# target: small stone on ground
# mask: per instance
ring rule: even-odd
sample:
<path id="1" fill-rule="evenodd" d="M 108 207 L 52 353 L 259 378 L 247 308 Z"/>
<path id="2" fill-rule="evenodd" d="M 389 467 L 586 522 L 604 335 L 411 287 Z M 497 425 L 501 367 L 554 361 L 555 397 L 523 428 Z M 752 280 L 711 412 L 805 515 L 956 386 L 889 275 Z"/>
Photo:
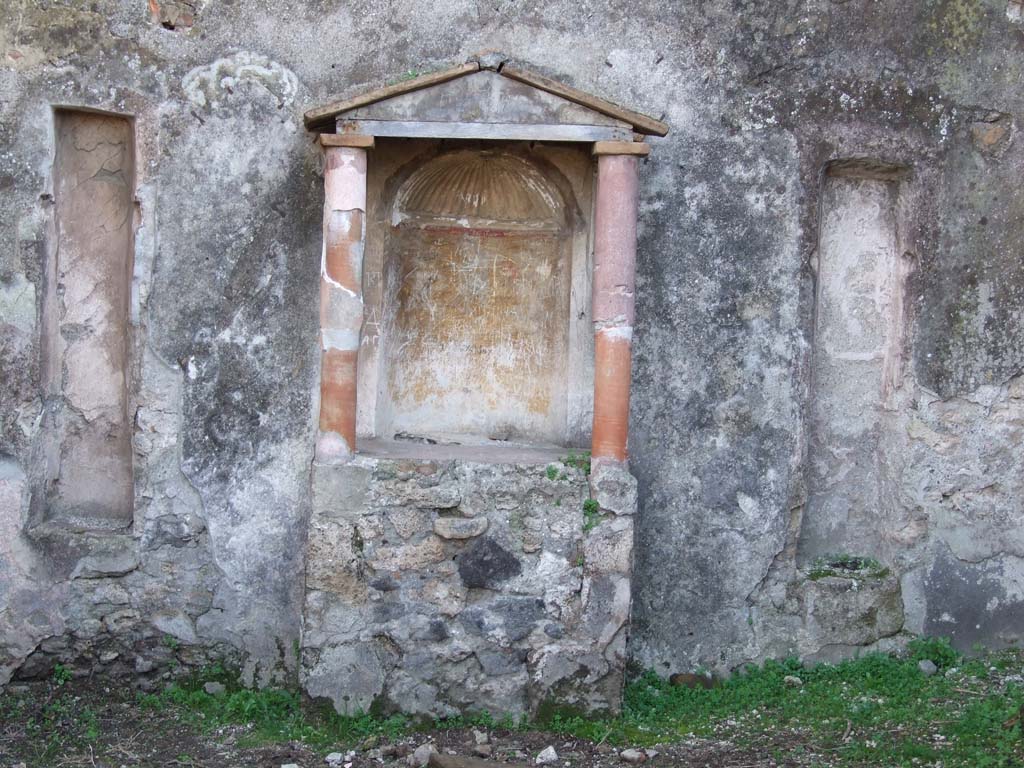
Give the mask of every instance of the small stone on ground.
<path id="1" fill-rule="evenodd" d="M 543 765 L 553 763 L 558 760 L 558 756 L 553 746 L 548 746 L 538 754 L 535 761 L 537 765 Z"/>
<path id="2" fill-rule="evenodd" d="M 430 760 L 431 754 L 437 751 L 434 745 L 429 743 L 424 743 L 415 749 L 412 754 L 407 757 L 407 764 L 412 768 L 425 768 Z"/>

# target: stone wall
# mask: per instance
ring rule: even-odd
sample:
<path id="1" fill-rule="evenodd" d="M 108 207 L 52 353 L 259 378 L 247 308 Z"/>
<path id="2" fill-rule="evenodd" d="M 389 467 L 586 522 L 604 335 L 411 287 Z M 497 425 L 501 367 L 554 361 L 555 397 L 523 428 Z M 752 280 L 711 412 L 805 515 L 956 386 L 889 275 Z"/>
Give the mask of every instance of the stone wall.
<path id="1" fill-rule="evenodd" d="M 162 672 L 167 662 L 231 656 L 249 683 L 292 682 L 297 676 L 310 515 L 318 351 L 316 315 L 322 193 L 318 150 L 301 126 L 302 109 L 403 75 L 455 64 L 484 49 L 505 50 L 527 66 L 666 120 L 672 130 L 642 166 L 631 460 L 639 485 L 630 661 L 663 674 L 706 667 L 724 671 L 774 655 L 827 656 L 903 642 L 910 631 L 952 635 L 959 645 L 1015 643 L 1022 635 L 1021 377 L 1024 372 L 1024 176 L 1024 29 L 1016 0 L 937 0 L 919 3 L 779 2 L 474 4 L 457 0 L 420 4 L 320 1 L 298 7 L 271 0 L 184 4 L 105 0 L 90 4 L 25 1 L 0 19 L 0 679 L 64 661 L 82 669 Z M 30 511 L 48 476 L 45 424 L 65 400 L 43 388 L 43 304 L 56 247 L 54 105 L 130 114 L 135 141 L 134 236 L 128 307 L 132 497 L 130 527 L 106 533 L 39 524 Z M 903 328 L 883 412 L 872 413 L 870 451 L 879 503 L 861 511 L 874 516 L 830 553 L 827 535 L 808 550 L 804 516 L 830 507 L 808 497 L 812 424 L 848 416 L 814 405 L 816 270 L 829 194 L 823 169 L 841 163 L 904 168 L 895 216 L 903 309 L 886 320 Z M 822 553 L 875 559 L 882 568 L 821 575 L 815 562 Z M 834 508 L 812 525 L 816 531 L 839 530 L 847 510 Z"/>
<path id="2" fill-rule="evenodd" d="M 379 459 L 362 456 L 345 466 L 313 466 L 313 507 L 308 546 L 300 682 L 310 696 L 329 698 L 338 712 L 399 710 L 418 715 L 444 716 L 473 711 L 519 716 L 563 708 L 618 712 L 621 702 L 630 601 L 635 480 L 619 467 L 598 467 L 593 478 L 599 504 L 584 509 L 591 496 L 587 473 L 553 457 L 548 464 L 492 463 L 458 460 Z"/>

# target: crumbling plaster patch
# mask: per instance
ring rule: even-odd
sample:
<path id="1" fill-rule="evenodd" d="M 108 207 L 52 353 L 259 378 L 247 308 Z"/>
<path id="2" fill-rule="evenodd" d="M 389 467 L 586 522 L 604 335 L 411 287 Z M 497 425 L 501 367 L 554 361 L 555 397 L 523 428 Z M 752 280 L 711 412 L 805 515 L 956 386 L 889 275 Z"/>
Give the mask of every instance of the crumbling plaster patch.
<path id="1" fill-rule="evenodd" d="M 298 88 L 297 77 L 284 66 L 261 55 L 242 51 L 192 70 L 183 77 L 182 86 L 189 101 L 198 108 L 210 107 L 216 109 L 225 95 L 234 95 L 235 91 L 249 85 L 264 88 L 278 98 L 278 108 L 288 107 L 294 102 Z"/>

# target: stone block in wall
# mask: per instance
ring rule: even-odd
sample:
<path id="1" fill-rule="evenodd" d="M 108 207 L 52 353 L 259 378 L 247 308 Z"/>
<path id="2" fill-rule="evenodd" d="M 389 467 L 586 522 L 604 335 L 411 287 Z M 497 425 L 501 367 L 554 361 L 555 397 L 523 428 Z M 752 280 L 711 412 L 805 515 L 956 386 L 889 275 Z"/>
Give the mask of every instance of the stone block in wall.
<path id="1" fill-rule="evenodd" d="M 95 547 L 91 553 L 79 561 L 72 572 L 71 578 L 96 579 L 123 576 L 135 570 L 139 565 L 139 556 L 135 548 L 125 544 L 121 539 L 114 539 L 114 546 L 104 547 Z"/>
<path id="2" fill-rule="evenodd" d="M 889 572 L 882 576 L 861 578 L 832 576 L 809 578 L 800 583 L 799 590 L 802 601 L 805 630 L 809 637 L 816 638 L 819 645 L 823 643 L 853 647 L 867 646 L 900 631 L 904 623 L 903 603 L 898 579 Z"/>
<path id="3" fill-rule="evenodd" d="M 407 461 L 358 456 L 348 466 L 314 466 L 314 508 L 309 528 L 301 680 L 308 694 L 329 699 L 340 713 L 375 707 L 434 717 L 481 710 L 518 716 L 562 706 L 589 711 L 616 711 L 620 708 L 630 603 L 633 531 L 628 476 L 602 475 L 625 490 L 605 513 L 587 522 L 582 509 L 591 492 L 587 474 L 570 466 L 550 478 L 545 465 Z"/>
<path id="4" fill-rule="evenodd" d="M 370 642 L 332 645 L 315 654 L 303 653 L 303 685 L 307 693 L 314 698 L 323 697 L 331 699 L 337 711 L 342 714 L 354 714 L 368 711 L 383 691 L 385 672 L 375 648 Z"/>
<path id="5" fill-rule="evenodd" d="M 332 467 L 330 471 L 315 465 L 312 475 L 312 498 L 314 513 L 319 516 L 326 517 L 344 516 L 350 513 L 359 513 L 364 509 L 370 480 L 370 473 L 367 468 L 350 464 Z"/>
<path id="6" fill-rule="evenodd" d="M 450 517 L 446 516 L 435 519 L 433 525 L 435 534 L 445 539 L 457 539 L 462 540 L 476 537 L 485 533 L 489 524 L 487 518 L 472 518 Z"/>
<path id="7" fill-rule="evenodd" d="M 633 515 L 637 509 L 637 480 L 620 462 L 595 460 L 592 465 L 590 480 L 591 493 L 602 510 L 618 515 Z"/>
<path id="8" fill-rule="evenodd" d="M 631 563 L 633 547 L 633 520 L 629 517 L 612 517 L 594 527 L 585 539 L 583 551 L 585 566 L 588 573 L 616 573 L 628 576 L 631 572 Z"/>

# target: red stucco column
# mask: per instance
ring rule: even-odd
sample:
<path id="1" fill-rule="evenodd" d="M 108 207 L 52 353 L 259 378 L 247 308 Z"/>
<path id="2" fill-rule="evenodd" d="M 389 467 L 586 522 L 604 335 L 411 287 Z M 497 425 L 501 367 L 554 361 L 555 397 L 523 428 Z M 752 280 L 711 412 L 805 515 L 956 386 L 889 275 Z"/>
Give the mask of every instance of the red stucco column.
<path id="1" fill-rule="evenodd" d="M 638 189 L 638 157 L 649 153 L 648 145 L 631 142 L 598 142 L 593 149 L 598 161 L 592 300 L 592 311 L 595 333 L 595 362 L 594 411 L 592 433 L 592 457 L 597 460 L 608 459 L 622 462 L 627 459 L 628 422 L 631 375 L 631 347 L 634 317 L 634 298 Z"/>
<path id="2" fill-rule="evenodd" d="M 356 408 L 357 362 L 363 318 L 362 273 L 365 230 L 367 151 L 373 144 L 372 137 L 328 135 L 320 136 L 325 153 L 324 185 L 325 191 L 320 301 L 321 372 L 319 430 L 315 457 L 322 463 L 346 462 L 356 450 Z"/>

